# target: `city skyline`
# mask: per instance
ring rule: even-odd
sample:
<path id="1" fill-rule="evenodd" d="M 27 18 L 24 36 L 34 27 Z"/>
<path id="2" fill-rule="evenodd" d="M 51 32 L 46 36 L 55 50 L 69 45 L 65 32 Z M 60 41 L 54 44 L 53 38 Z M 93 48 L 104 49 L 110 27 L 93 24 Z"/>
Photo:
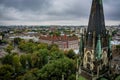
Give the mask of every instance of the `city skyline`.
<path id="1" fill-rule="evenodd" d="M 88 25 L 88 20 L 90 11 L 90 7 L 92 2 L 92 0 L 57 0 L 22 0 L 1 0 L 0 3 L 0 24 L 3 25 Z M 117 1 L 109 0 L 105 0 L 103 1 L 104 5 L 105 21 L 106 25 L 119 25 L 120 23 L 120 14 L 119 7 L 120 1 L 116 0 Z"/>

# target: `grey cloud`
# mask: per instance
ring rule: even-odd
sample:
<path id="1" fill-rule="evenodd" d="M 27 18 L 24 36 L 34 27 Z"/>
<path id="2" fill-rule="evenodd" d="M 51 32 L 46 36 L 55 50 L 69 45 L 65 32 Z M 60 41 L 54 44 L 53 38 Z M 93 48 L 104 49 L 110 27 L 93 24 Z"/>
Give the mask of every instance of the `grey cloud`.
<path id="1" fill-rule="evenodd" d="M 104 0 L 104 6 L 105 10 L 104 8 L 105 12 L 106 19 L 111 20 L 119 20 L 120 22 L 120 9 L 119 11 L 120 4 L 120 0 Z"/>
<path id="2" fill-rule="evenodd" d="M 43 11 L 45 7 L 45 9 L 50 5 L 50 1 L 46 0 L 0 0 L 0 3 L 3 4 L 8 7 L 12 7 L 16 8 L 20 10 L 32 10 L 33 11 L 38 10 L 42 10 L 43 8 Z"/>
<path id="3" fill-rule="evenodd" d="M 56 4 L 52 4 L 54 5 L 50 8 L 53 8 L 47 13 L 51 15 L 66 16 L 67 16 L 71 17 L 69 16 L 74 17 L 76 18 L 77 17 L 84 17 L 88 15 L 89 9 L 88 7 L 90 6 L 90 3 L 87 3 L 88 2 L 84 0 L 68 0 L 70 1 L 66 0 L 62 0 L 58 1 Z M 86 3 L 86 4 L 87 5 L 83 4 L 81 3 Z M 56 1 L 58 0 L 53 0 Z"/>
<path id="4" fill-rule="evenodd" d="M 21 15 L 17 9 L 13 8 L 7 8 L 3 5 L 0 5 L 0 20 L 19 20 L 21 16 Z"/>
<path id="5" fill-rule="evenodd" d="M 92 0 L 0 0 L 0 23 L 6 22 L 4 21 L 12 21 L 10 22 L 19 21 L 17 22 L 22 21 L 20 22 L 24 21 L 25 22 L 26 20 L 26 23 L 31 21 L 36 22 L 58 21 L 77 20 L 86 19 L 88 20 L 90 12 L 90 11 Z M 120 12 L 119 10 L 120 0 L 114 0 L 116 1 L 110 0 L 103 0 L 104 4 L 104 6 L 105 16 L 107 20 L 119 21 L 120 23 Z"/>

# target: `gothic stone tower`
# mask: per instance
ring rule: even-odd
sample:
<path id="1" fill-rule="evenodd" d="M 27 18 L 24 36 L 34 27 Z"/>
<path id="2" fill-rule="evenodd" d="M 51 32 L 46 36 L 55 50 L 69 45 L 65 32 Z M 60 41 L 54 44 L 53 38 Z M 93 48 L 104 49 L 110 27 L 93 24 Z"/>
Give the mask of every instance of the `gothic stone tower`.
<path id="1" fill-rule="evenodd" d="M 104 76 L 109 73 L 110 64 L 111 56 L 111 52 L 110 41 L 109 32 L 106 30 L 105 25 L 104 16 L 102 0 L 93 0 L 91 10 L 90 19 L 89 17 L 89 22 L 88 26 L 87 31 L 84 31 L 84 35 L 83 33 L 81 38 L 80 45 L 80 54 L 82 63 L 81 64 L 81 75 L 84 76 L 90 80 L 95 80 L 99 78 L 100 77 Z"/>

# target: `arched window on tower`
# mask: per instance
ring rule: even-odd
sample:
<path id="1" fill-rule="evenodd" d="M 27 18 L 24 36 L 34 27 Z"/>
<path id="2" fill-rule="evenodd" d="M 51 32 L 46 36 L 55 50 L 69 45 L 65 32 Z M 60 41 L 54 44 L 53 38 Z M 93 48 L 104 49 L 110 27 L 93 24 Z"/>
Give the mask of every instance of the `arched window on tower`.
<path id="1" fill-rule="evenodd" d="M 91 62 L 91 54 L 89 53 L 88 52 L 87 57 L 88 62 Z"/>
<path id="2" fill-rule="evenodd" d="M 90 69 L 91 65 L 91 52 L 88 52 L 87 55 L 87 68 Z"/>

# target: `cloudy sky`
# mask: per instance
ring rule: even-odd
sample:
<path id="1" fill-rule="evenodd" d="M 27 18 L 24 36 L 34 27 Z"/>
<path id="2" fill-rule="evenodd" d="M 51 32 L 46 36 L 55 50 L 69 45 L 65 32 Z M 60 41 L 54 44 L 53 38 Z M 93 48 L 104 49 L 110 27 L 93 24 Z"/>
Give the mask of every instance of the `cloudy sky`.
<path id="1" fill-rule="evenodd" d="M 88 22 L 90 11 L 92 0 L 0 0 L 0 25 L 87 25 L 88 23 Z M 120 0 L 103 0 L 104 5 L 105 19 L 107 25 L 109 25 L 120 24 Z"/>

